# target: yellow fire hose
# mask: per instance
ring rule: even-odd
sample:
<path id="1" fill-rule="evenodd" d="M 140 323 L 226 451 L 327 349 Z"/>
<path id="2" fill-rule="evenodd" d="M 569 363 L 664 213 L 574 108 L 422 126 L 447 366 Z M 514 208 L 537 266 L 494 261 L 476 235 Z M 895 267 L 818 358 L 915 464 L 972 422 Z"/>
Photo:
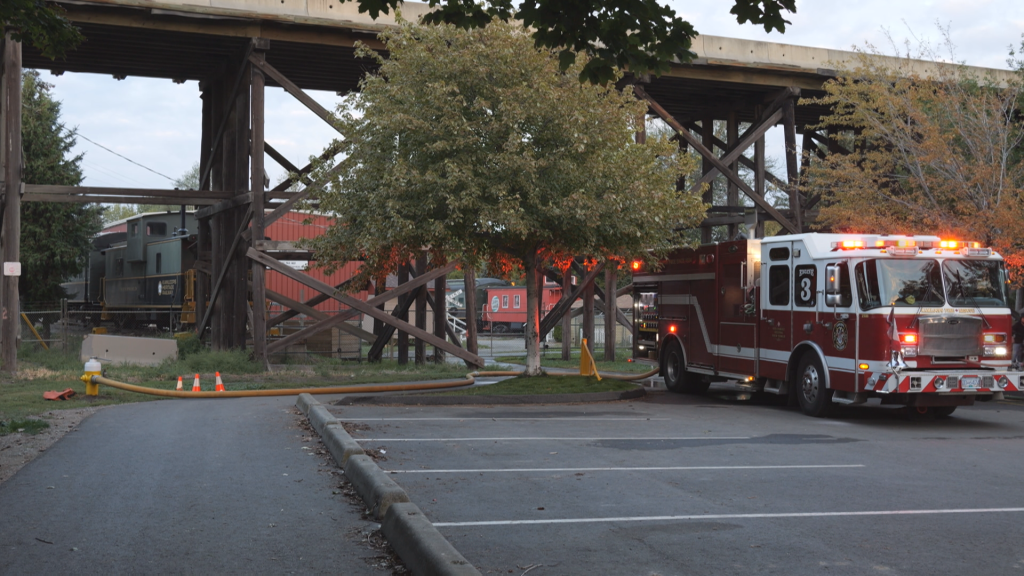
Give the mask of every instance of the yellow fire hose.
<path id="1" fill-rule="evenodd" d="M 371 393 L 401 391 L 415 391 L 468 386 L 474 384 L 476 377 L 517 376 L 523 373 L 518 371 L 485 371 L 468 373 L 465 379 L 411 384 L 375 385 L 361 385 L 261 390 L 205 391 L 196 392 L 181 390 L 165 390 L 133 385 L 116 381 L 95 373 L 87 373 L 80 378 L 87 386 L 87 395 L 97 396 L 100 384 L 132 392 L 166 397 L 183 398 L 223 398 L 285 396 L 303 394 L 338 394 Z M 641 375 L 605 374 L 607 378 L 626 381 L 634 381 L 652 376 L 658 372 L 657 368 Z M 559 373 L 551 375 L 578 375 L 573 373 Z"/>

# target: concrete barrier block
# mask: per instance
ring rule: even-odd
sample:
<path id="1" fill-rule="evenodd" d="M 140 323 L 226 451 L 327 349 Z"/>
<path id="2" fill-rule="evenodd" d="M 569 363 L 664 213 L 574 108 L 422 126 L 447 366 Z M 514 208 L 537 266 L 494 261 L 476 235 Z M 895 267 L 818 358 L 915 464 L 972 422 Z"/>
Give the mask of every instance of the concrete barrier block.
<path id="1" fill-rule="evenodd" d="M 396 503 L 389 507 L 381 525 L 381 531 L 395 551 L 415 576 L 480 576 L 480 572 L 465 559 L 438 531 L 414 503 Z"/>
<path id="2" fill-rule="evenodd" d="M 351 455 L 347 460 L 344 469 L 346 476 L 367 505 L 378 519 L 383 518 L 388 508 L 394 503 L 409 502 L 408 495 L 386 473 L 382 471 L 370 457 L 365 455 Z"/>
<path id="3" fill-rule="evenodd" d="M 321 435 L 323 442 L 334 458 L 339 467 L 344 468 L 346 463 L 351 456 L 366 454 L 361 446 L 344 430 L 343 426 L 340 424 L 328 424 Z"/>
<path id="4" fill-rule="evenodd" d="M 334 415 L 330 413 L 326 407 L 319 403 L 310 407 L 307 416 L 311 425 L 316 432 L 322 436 L 325 426 L 329 424 L 336 424 L 340 422 Z"/>
<path id="5" fill-rule="evenodd" d="M 321 405 L 311 394 L 303 393 L 298 396 L 295 406 L 304 414 L 308 414 L 310 408 L 315 405 Z"/>
<path id="6" fill-rule="evenodd" d="M 146 365 L 144 366 L 155 366 L 160 364 L 167 358 L 177 359 L 177 340 L 170 338 L 151 338 L 116 336 L 101 334 L 90 334 L 85 336 L 82 346 L 80 358 L 83 362 L 94 356 L 104 363 Z"/>

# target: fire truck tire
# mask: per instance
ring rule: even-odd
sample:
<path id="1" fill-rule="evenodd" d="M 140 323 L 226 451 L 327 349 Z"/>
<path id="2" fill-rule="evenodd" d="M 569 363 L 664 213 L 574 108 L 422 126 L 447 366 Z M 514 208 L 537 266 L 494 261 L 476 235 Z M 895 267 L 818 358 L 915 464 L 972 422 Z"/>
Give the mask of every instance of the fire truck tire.
<path id="1" fill-rule="evenodd" d="M 821 362 L 815 353 L 806 353 L 801 359 L 796 376 L 795 386 L 800 407 L 805 414 L 814 417 L 826 417 L 831 410 L 832 406 L 830 391 L 826 388 L 825 373 Z"/>
<path id="2" fill-rule="evenodd" d="M 948 417 L 956 410 L 957 406 L 939 406 L 937 407 L 932 407 L 934 414 L 938 417 Z"/>
<path id="3" fill-rule="evenodd" d="M 667 390 L 675 393 L 702 394 L 706 392 L 710 384 L 694 373 L 690 373 L 685 370 L 685 357 L 680 343 L 676 340 L 671 340 L 667 346 L 663 357 L 662 372 Z"/>

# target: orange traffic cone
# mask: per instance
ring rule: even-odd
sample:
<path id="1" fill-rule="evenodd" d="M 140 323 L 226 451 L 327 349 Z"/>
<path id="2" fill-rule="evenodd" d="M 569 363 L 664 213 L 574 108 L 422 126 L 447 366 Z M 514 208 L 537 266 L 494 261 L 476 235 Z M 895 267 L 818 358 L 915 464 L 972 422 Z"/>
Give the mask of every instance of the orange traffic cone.
<path id="1" fill-rule="evenodd" d="M 183 383 L 182 378 L 183 377 L 179 376 L 177 382 L 176 390 L 179 391 L 183 390 Z"/>
<path id="2" fill-rule="evenodd" d="M 222 392 L 226 390 L 223 383 L 219 372 L 216 372 L 216 378 L 215 391 Z"/>
<path id="3" fill-rule="evenodd" d="M 199 374 L 195 374 L 195 377 L 192 389 L 193 392 L 197 392 L 201 391 L 200 384 L 200 378 Z"/>

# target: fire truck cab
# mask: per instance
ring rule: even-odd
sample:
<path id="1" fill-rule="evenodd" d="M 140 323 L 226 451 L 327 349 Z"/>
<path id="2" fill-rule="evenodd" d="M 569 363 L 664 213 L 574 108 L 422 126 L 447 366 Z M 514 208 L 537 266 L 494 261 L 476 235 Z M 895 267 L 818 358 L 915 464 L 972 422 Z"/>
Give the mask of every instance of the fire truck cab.
<path id="1" fill-rule="evenodd" d="M 808 233 L 753 240 L 739 240 L 677 250 L 656 271 L 634 271 L 634 357 L 657 361 L 669 391 L 703 394 L 713 382 L 730 382 L 739 389 L 790 396 L 808 416 L 826 416 L 835 404 L 862 404 L 872 399 L 907 406 L 920 413 L 951 414 L 957 406 L 1001 398 L 1004 391 L 1017 391 L 1021 373 L 1011 369 L 1010 338 L 1012 319 L 1003 260 L 997 253 L 974 242 L 943 240 L 936 236 L 912 236 Z"/>

